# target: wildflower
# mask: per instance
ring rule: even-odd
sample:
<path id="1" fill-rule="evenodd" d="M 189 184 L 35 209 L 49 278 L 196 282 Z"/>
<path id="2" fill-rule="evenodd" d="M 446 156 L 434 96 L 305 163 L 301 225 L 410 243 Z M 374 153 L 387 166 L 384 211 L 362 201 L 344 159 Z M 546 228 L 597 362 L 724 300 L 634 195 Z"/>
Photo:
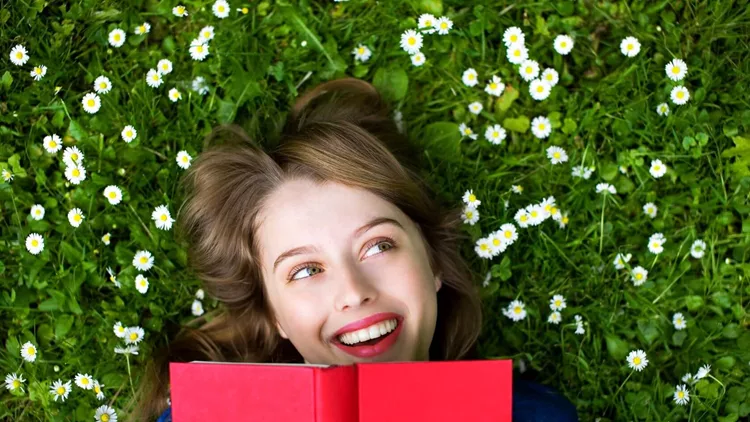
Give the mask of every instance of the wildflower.
<path id="1" fill-rule="evenodd" d="M 699 259 L 703 257 L 706 247 L 706 243 L 702 240 L 695 240 L 691 246 L 690 253 L 694 258 Z"/>
<path id="2" fill-rule="evenodd" d="M 5 181 L 8 182 L 12 180 L 14 176 L 9 170 L 5 169 L 3 169 L 2 172 L 2 176 Z"/>
<path id="3" fill-rule="evenodd" d="M 521 194 L 523 190 L 523 187 L 520 185 L 513 185 L 511 188 L 512 192 L 517 194 Z"/>
<path id="4" fill-rule="evenodd" d="M 684 375 L 681 380 L 686 383 L 691 384 L 692 384 L 696 381 L 693 376 L 692 374 L 688 373 Z"/>
<path id="5" fill-rule="evenodd" d="M 204 311 L 201 300 L 195 299 L 192 304 L 191 307 L 191 311 L 194 316 L 198 316 L 203 315 Z"/>
<path id="6" fill-rule="evenodd" d="M 48 153 L 53 154 L 57 153 L 62 147 L 62 141 L 60 137 L 56 134 L 51 134 L 53 135 L 48 135 L 43 138 L 43 145 L 45 149 Z"/>
<path id="7" fill-rule="evenodd" d="M 169 98 L 172 102 L 176 102 L 182 98 L 181 93 L 175 88 L 171 88 L 168 94 Z"/>
<path id="8" fill-rule="evenodd" d="M 531 96 L 534 100 L 540 101 L 548 98 L 551 92 L 551 85 L 544 80 L 540 79 L 534 79 L 530 84 L 529 88 L 529 92 Z"/>
<path id="9" fill-rule="evenodd" d="M 676 390 L 674 394 L 674 401 L 680 405 L 684 405 L 688 403 L 689 399 L 689 392 L 685 384 L 676 386 Z"/>
<path id="10" fill-rule="evenodd" d="M 496 125 L 489 126 L 485 132 L 485 138 L 493 144 L 500 145 L 507 135 L 506 130 L 498 124 L 494 124 Z"/>
<path id="11" fill-rule="evenodd" d="M 199 42 L 207 44 L 210 41 L 215 37 L 214 27 L 209 25 L 210 26 L 204 26 L 200 31 L 197 40 L 201 41 Z"/>
<path id="12" fill-rule="evenodd" d="M 412 54 L 419 52 L 422 46 L 423 41 L 422 34 L 418 33 L 412 29 L 408 29 L 401 36 L 400 46 L 404 49 L 407 53 Z"/>
<path id="13" fill-rule="evenodd" d="M 556 311 L 553 311 L 549 316 L 547 322 L 550 323 L 557 325 L 561 322 L 561 316 L 560 312 Z"/>
<path id="14" fill-rule="evenodd" d="M 202 289 L 198 289 L 195 294 L 195 297 L 198 299 L 203 300 L 205 296 L 204 290 Z"/>
<path id="15" fill-rule="evenodd" d="M 611 194 L 615 194 L 617 193 L 616 189 L 613 185 L 606 183 L 600 183 L 596 185 L 596 193 L 604 193 L 608 192 Z"/>
<path id="16" fill-rule="evenodd" d="M 677 105 L 681 105 L 685 104 L 689 100 L 690 94 L 687 88 L 683 86 L 676 86 L 671 90 L 670 97 L 673 103 Z"/>
<path id="17" fill-rule="evenodd" d="M 43 206 L 40 204 L 36 204 L 31 207 L 30 215 L 31 214 L 32 219 L 37 220 L 37 221 L 42 220 L 45 214 L 45 210 Z"/>
<path id="18" fill-rule="evenodd" d="M 173 69 L 173 65 L 171 61 L 167 59 L 161 59 L 157 64 L 157 71 L 163 75 L 171 73 Z"/>
<path id="19" fill-rule="evenodd" d="M 673 315 L 672 322 L 676 330 L 681 330 L 685 328 L 686 328 L 686 322 L 684 318 L 683 314 L 678 312 Z"/>
<path id="20" fill-rule="evenodd" d="M 196 39 L 191 42 L 191 46 L 189 50 L 192 59 L 198 61 L 202 61 L 209 53 L 209 46 L 200 39 Z"/>
<path id="21" fill-rule="evenodd" d="M 710 373 L 711 367 L 711 366 L 707 364 L 699 368 L 699 369 L 695 376 L 695 379 L 698 380 L 704 378 Z"/>
<path id="22" fill-rule="evenodd" d="M 163 82 L 162 76 L 160 72 L 159 72 L 155 69 L 150 69 L 147 73 L 146 77 L 146 81 L 149 86 L 153 88 L 156 88 L 160 86 Z"/>
<path id="23" fill-rule="evenodd" d="M 453 24 L 452 20 L 445 16 L 441 16 L 443 17 L 438 18 L 436 23 L 437 29 L 437 33 L 440 35 L 447 35 L 452 28 Z"/>
<path id="24" fill-rule="evenodd" d="M 100 75 L 102 76 L 97 77 L 94 82 L 93 87 L 94 91 L 101 94 L 105 94 L 109 92 L 112 88 L 112 84 L 110 80 L 106 76 Z"/>
<path id="25" fill-rule="evenodd" d="M 88 390 L 92 389 L 93 387 L 93 380 L 91 376 L 87 374 L 83 374 L 79 373 L 75 376 L 75 382 L 77 386 L 83 389 Z"/>
<path id="26" fill-rule="evenodd" d="M 93 383 L 93 390 L 96 395 L 96 399 L 103 400 L 105 397 L 102 390 L 103 385 L 98 382 L 98 380 L 94 380 Z"/>
<path id="27" fill-rule="evenodd" d="M 80 208 L 74 208 L 69 211 L 68 215 L 68 219 L 70 223 L 73 227 L 79 227 L 84 218 L 85 218 Z"/>
<path id="28" fill-rule="evenodd" d="M 96 409 L 95 416 L 95 420 L 98 422 L 117 422 L 117 416 L 114 409 L 107 405 L 102 405 Z"/>
<path id="29" fill-rule="evenodd" d="M 525 209 L 519 209 L 516 213 L 514 217 L 515 220 L 521 228 L 525 228 L 528 227 L 531 221 L 530 218 L 528 211 Z"/>
<path id="30" fill-rule="evenodd" d="M 479 218 L 479 211 L 474 208 L 467 206 L 463 210 L 461 216 L 463 222 L 473 226 L 478 220 Z"/>
<path id="31" fill-rule="evenodd" d="M 554 311 L 560 311 L 566 308 L 566 302 L 564 296 L 557 294 L 559 295 L 554 295 L 550 301 L 550 309 Z"/>
<path id="32" fill-rule="evenodd" d="M 65 176 L 71 184 L 77 185 L 86 178 L 86 171 L 84 167 L 80 165 L 74 165 L 72 166 L 66 167 L 65 172 Z"/>
<path id="33" fill-rule="evenodd" d="M 114 324 L 113 328 L 114 334 L 119 338 L 125 338 L 125 333 L 126 329 L 125 328 L 120 321 L 118 321 Z"/>
<path id="34" fill-rule="evenodd" d="M 662 233 L 654 233 L 649 239 L 648 243 L 648 247 L 649 251 L 655 254 L 660 254 L 663 250 L 663 245 L 666 241 L 666 239 Z"/>
<path id="35" fill-rule="evenodd" d="M 482 286 L 484 287 L 488 287 L 490 283 L 492 276 L 492 272 L 490 271 L 488 271 L 485 276 L 484 281 L 483 279 Z"/>
<path id="36" fill-rule="evenodd" d="M 186 151 L 183 150 L 178 152 L 176 159 L 177 165 L 183 169 L 187 169 L 190 166 L 192 158 Z"/>
<path id="37" fill-rule="evenodd" d="M 35 66 L 30 72 L 30 76 L 34 78 L 37 81 L 41 80 L 46 74 L 48 68 L 44 65 L 38 65 L 40 66 Z"/>
<path id="38" fill-rule="evenodd" d="M 135 28 L 134 33 L 137 35 L 142 35 L 150 32 L 150 28 L 151 28 L 150 24 L 146 22 L 143 23 Z"/>
<path id="39" fill-rule="evenodd" d="M 126 37 L 126 33 L 122 29 L 118 28 L 113 30 L 109 33 L 108 40 L 110 44 L 114 47 L 119 48 L 124 44 Z"/>
<path id="40" fill-rule="evenodd" d="M 26 48 L 21 45 L 17 45 L 13 47 L 10 53 L 10 59 L 12 63 L 18 66 L 24 65 L 29 59 Z"/>
<path id="41" fill-rule="evenodd" d="M 669 107 L 667 103 L 662 103 L 657 106 L 657 113 L 661 116 L 665 116 L 669 115 L 670 110 Z"/>
<path id="42" fill-rule="evenodd" d="M 546 219 L 554 215 L 556 216 L 555 219 L 559 218 L 559 213 L 557 208 L 555 204 L 556 200 L 555 200 L 554 196 L 550 196 L 544 199 L 543 199 L 540 205 L 542 207 L 544 214 L 543 218 Z"/>
<path id="43" fill-rule="evenodd" d="M 542 223 L 546 217 L 545 211 L 541 205 L 537 204 L 530 204 L 525 209 L 527 210 L 529 218 L 529 225 L 536 226 Z"/>
<path id="44" fill-rule="evenodd" d="M 475 251 L 479 257 L 484 258 L 492 258 L 492 248 L 489 239 L 485 237 L 486 238 L 481 238 L 476 241 L 475 247 Z"/>
<path id="45" fill-rule="evenodd" d="M 121 288 L 121 283 L 117 280 L 115 275 L 110 267 L 106 268 L 110 276 L 110 280 L 114 283 L 116 287 Z M 115 332 L 117 335 L 118 324 L 120 324 L 119 321 L 115 326 Z M 122 333 L 124 333 L 124 328 L 120 325 L 119 328 Z"/>
<path id="46" fill-rule="evenodd" d="M 147 292 L 149 285 L 148 279 L 141 274 L 138 274 L 135 279 L 135 284 L 136 290 L 140 292 L 141 294 L 145 294 Z"/>
<path id="47" fill-rule="evenodd" d="M 674 59 L 665 66 L 665 71 L 668 78 L 674 81 L 679 81 L 683 79 L 687 73 L 687 65 L 683 60 L 679 59 Z"/>
<path id="48" fill-rule="evenodd" d="M 567 212 L 563 213 L 561 213 L 561 215 L 558 221 L 558 224 L 560 228 L 565 228 L 567 225 L 569 221 L 569 217 Z"/>
<path id="49" fill-rule="evenodd" d="M 628 253 L 629 254 L 625 255 L 618 253 L 615 258 L 613 264 L 617 270 L 625 268 L 625 264 L 629 262 L 632 256 L 632 254 Z"/>
<path id="50" fill-rule="evenodd" d="M 463 202 L 467 204 L 470 208 L 472 208 L 476 209 L 481 203 L 473 192 L 473 190 L 467 190 L 464 194 L 462 198 Z"/>
<path id="51" fill-rule="evenodd" d="M 156 207 L 152 213 L 152 217 L 158 229 L 166 230 L 170 229 L 174 221 L 171 217 L 170 213 L 165 205 L 161 205 Z"/>
<path id="52" fill-rule="evenodd" d="M 63 382 L 59 379 L 53 383 L 53 384 L 50 388 L 50 393 L 54 395 L 55 402 L 59 397 L 62 401 L 66 400 L 72 388 L 70 380 L 65 383 L 61 383 Z"/>
<path id="53" fill-rule="evenodd" d="M 586 167 L 582 166 L 578 165 L 580 166 L 574 166 L 572 169 L 571 173 L 573 177 L 577 177 L 587 179 L 589 179 L 591 175 L 595 169 L 594 167 Z"/>
<path id="54" fill-rule="evenodd" d="M 508 245 L 512 244 L 518 239 L 518 234 L 515 226 L 511 223 L 506 223 L 501 226 L 499 230 L 501 233 L 501 239 Z"/>
<path id="55" fill-rule="evenodd" d="M 26 381 L 24 380 L 22 373 L 20 376 L 15 373 L 11 374 L 6 374 L 5 380 L 6 388 L 11 391 L 18 389 L 22 392 L 24 391 L 22 383 Z"/>
<path id="56" fill-rule="evenodd" d="M 640 42 L 634 37 L 630 36 L 625 38 L 621 41 L 620 47 L 622 54 L 628 57 L 633 57 L 639 53 L 640 49 Z"/>
<path id="57" fill-rule="evenodd" d="M 109 233 L 105 233 L 107 234 L 103 235 L 101 239 L 102 241 L 105 245 L 109 245 L 110 243 L 111 234 Z"/>
<path id="58" fill-rule="evenodd" d="M 418 29 L 424 29 L 423 33 L 428 34 L 433 34 L 436 30 L 435 26 L 436 20 L 433 14 L 424 13 L 419 16 L 418 21 Z"/>
<path id="59" fill-rule="evenodd" d="M 647 279 L 648 274 L 648 270 L 647 270 L 641 266 L 636 266 L 631 272 L 631 280 L 635 286 L 639 286 L 643 284 Z"/>
<path id="60" fill-rule="evenodd" d="M 569 161 L 568 160 L 568 156 L 565 150 L 557 146 L 550 146 L 547 150 L 547 155 L 553 165 Z"/>
<path id="61" fill-rule="evenodd" d="M 503 312 L 505 316 L 511 319 L 516 322 L 524 319 L 527 314 L 525 309 L 525 305 L 522 301 L 514 300 L 508 306 Z"/>
<path id="62" fill-rule="evenodd" d="M 361 44 L 359 44 L 352 52 L 355 58 L 355 60 L 359 60 L 363 62 L 365 62 L 370 58 L 372 53 L 370 49 L 366 46 Z"/>
<path id="63" fill-rule="evenodd" d="M 658 209 L 656 205 L 654 203 L 650 202 L 643 206 L 643 212 L 647 215 L 652 218 L 652 219 L 656 217 Z"/>
<path id="64" fill-rule="evenodd" d="M 191 84 L 191 88 L 200 95 L 205 95 L 209 90 L 207 85 L 205 82 L 205 78 L 201 76 L 197 76 L 192 82 Z"/>
<path id="65" fill-rule="evenodd" d="M 188 13 L 185 7 L 181 5 L 180 5 L 173 7 L 172 12 L 175 16 L 179 17 L 183 17 L 188 16 Z"/>
<path id="66" fill-rule="evenodd" d="M 144 331 L 141 327 L 135 326 L 133 327 L 127 327 L 125 331 L 125 335 L 124 339 L 127 344 L 131 344 L 135 343 L 136 344 L 142 340 L 144 336 Z"/>
<path id="67" fill-rule="evenodd" d="M 129 143 L 134 139 L 137 137 L 137 130 L 131 125 L 126 125 L 121 132 L 121 136 L 123 140 L 127 143 Z"/>
<path id="68" fill-rule="evenodd" d="M 536 78 L 539 74 L 540 69 L 538 64 L 535 60 L 525 59 L 521 64 L 519 69 L 521 76 L 524 80 L 528 82 Z"/>
<path id="69" fill-rule="evenodd" d="M 508 59 L 510 63 L 515 64 L 520 64 L 528 58 L 528 51 L 524 45 L 517 43 L 509 46 L 506 54 Z"/>
<path id="70" fill-rule="evenodd" d="M 101 101 L 99 97 L 96 93 L 88 93 L 83 96 L 82 102 L 84 110 L 85 111 L 91 114 L 97 113 L 101 106 Z"/>
<path id="71" fill-rule="evenodd" d="M 648 365 L 648 361 L 645 351 L 638 349 L 640 350 L 631 351 L 627 357 L 627 362 L 630 367 L 635 370 L 640 371 L 644 369 Z"/>
<path id="72" fill-rule="evenodd" d="M 661 177 L 666 173 L 667 169 L 666 165 L 663 164 L 661 160 L 657 159 L 656 160 L 652 160 L 650 170 L 651 175 L 655 178 L 659 178 Z"/>
<path id="73" fill-rule="evenodd" d="M 150 270 L 153 265 L 154 259 L 150 252 L 143 250 L 139 250 L 135 255 L 133 259 L 132 264 L 140 271 L 146 271 Z"/>
<path id="74" fill-rule="evenodd" d="M 537 116 L 532 120 L 531 125 L 532 132 L 534 136 L 540 139 L 546 138 L 550 135 L 552 127 L 551 123 L 547 117 L 543 116 Z"/>
<path id="75" fill-rule="evenodd" d="M 459 130 L 462 135 L 463 136 L 467 136 L 472 139 L 476 140 L 478 136 L 478 135 L 473 132 L 473 130 L 464 123 L 463 122 L 460 126 L 459 124 Z"/>
<path id="76" fill-rule="evenodd" d="M 467 86 L 472 87 L 478 84 L 478 75 L 475 69 L 471 68 L 470 68 L 466 70 L 465 70 L 462 75 L 462 82 Z"/>
<path id="77" fill-rule="evenodd" d="M 495 96 L 500 96 L 505 89 L 505 85 L 502 81 L 500 77 L 493 75 L 491 80 L 488 81 L 484 91 L 489 94 Z"/>
<path id="78" fill-rule="evenodd" d="M 558 72 L 554 69 L 550 68 L 546 68 L 542 73 L 540 79 L 548 83 L 550 88 L 555 86 L 559 82 L 559 77 Z"/>
<path id="79" fill-rule="evenodd" d="M 26 247 L 30 254 L 37 255 L 44 249 L 44 239 L 40 234 L 36 233 L 32 233 L 27 236 L 25 243 Z"/>
<path id="80" fill-rule="evenodd" d="M 481 103 L 477 101 L 470 103 L 468 107 L 469 111 L 474 114 L 477 115 L 482 111 L 483 107 Z"/>
<path id="81" fill-rule="evenodd" d="M 492 255 L 495 256 L 503 252 L 507 249 L 507 243 L 503 242 L 501 235 L 499 231 L 496 231 L 491 233 L 488 237 Z"/>
<path id="82" fill-rule="evenodd" d="M 215 16 L 222 19 L 228 17 L 229 13 L 229 4 L 224 0 L 218 0 L 212 5 L 212 10 Z"/>
<path id="83" fill-rule="evenodd" d="M 525 41 L 525 37 L 523 33 L 520 28 L 514 26 L 506 29 L 503 34 L 503 40 L 506 47 L 510 47 L 510 46 L 518 43 L 523 44 Z"/>
<path id="84" fill-rule="evenodd" d="M 585 333 L 585 331 L 582 319 L 583 318 L 579 315 L 575 315 L 574 317 L 576 321 L 576 327 L 575 334 L 580 335 L 586 334 Z"/>
<path id="85" fill-rule="evenodd" d="M 139 350 L 138 346 L 130 345 L 132 346 L 127 346 L 123 348 L 121 347 L 116 347 L 114 348 L 114 352 L 118 354 L 126 354 L 137 355 L 139 354 Z"/>
<path id="86" fill-rule="evenodd" d="M 574 40 L 570 36 L 566 35 L 558 35 L 554 41 L 554 48 L 556 52 L 562 55 L 566 55 L 570 53 L 574 45 Z"/>

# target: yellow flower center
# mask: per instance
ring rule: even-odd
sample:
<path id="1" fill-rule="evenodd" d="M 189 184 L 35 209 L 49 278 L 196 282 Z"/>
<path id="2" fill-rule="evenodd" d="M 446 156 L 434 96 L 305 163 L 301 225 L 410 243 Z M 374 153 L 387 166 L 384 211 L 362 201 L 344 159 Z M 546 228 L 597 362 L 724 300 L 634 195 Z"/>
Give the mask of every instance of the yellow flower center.
<path id="1" fill-rule="evenodd" d="M 562 218 L 562 222 L 564 225 L 568 223 L 569 219 L 566 215 L 565 217 Z"/>
<path id="2" fill-rule="evenodd" d="M 139 28 L 140 32 L 143 33 L 146 31 L 146 27 L 143 25 L 142 24 Z"/>
<path id="3" fill-rule="evenodd" d="M 516 306 L 515 308 L 514 306 L 514 313 L 519 314 L 522 312 L 522 308 L 520 306 Z"/>
<path id="4" fill-rule="evenodd" d="M 145 264 L 147 261 L 147 257 L 143 256 L 145 257 L 141 257 L 140 261 Z"/>
<path id="5" fill-rule="evenodd" d="M 678 394 L 678 398 L 682 399 L 683 397 L 684 399 L 684 393 L 683 391 L 679 391 Z"/>
<path id="6" fill-rule="evenodd" d="M 72 170 L 72 174 L 75 178 L 76 177 L 80 176 L 80 172 L 77 168 Z"/>
<path id="7" fill-rule="evenodd" d="M 560 307 L 561 305 L 561 301 L 559 300 L 557 300 L 554 302 L 556 307 Z"/>
<path id="8" fill-rule="evenodd" d="M 518 40 L 518 36 L 514 34 L 510 36 L 511 43 L 512 42 L 516 42 Z"/>
<path id="9" fill-rule="evenodd" d="M 82 384 L 84 385 L 88 385 L 89 383 L 89 382 L 88 378 L 83 378 L 81 381 Z"/>
<path id="10" fill-rule="evenodd" d="M 99 385 L 95 385 L 94 388 L 95 393 L 99 394 L 101 391 L 100 387 Z"/>
<path id="11" fill-rule="evenodd" d="M 414 45 L 416 43 L 416 39 L 414 37 L 410 37 L 408 40 L 408 44 L 410 45 Z"/>
<path id="12" fill-rule="evenodd" d="M 102 414 L 100 417 L 102 422 L 108 422 L 110 419 L 109 415 L 107 414 Z"/>
<path id="13" fill-rule="evenodd" d="M 31 244 L 33 245 L 31 246 L 37 247 L 39 243 L 35 238 L 34 240 L 32 240 Z"/>
<path id="14" fill-rule="evenodd" d="M 633 44 L 628 44 L 627 47 L 628 50 L 632 50 L 634 48 Z"/>
<path id="15" fill-rule="evenodd" d="M 560 45 L 561 45 L 561 48 L 565 48 L 567 44 L 566 43 L 564 40 Z"/>
<path id="16" fill-rule="evenodd" d="M 552 79 L 553 81 L 553 75 L 552 73 L 548 73 L 546 77 L 546 79 L 551 81 Z"/>
<path id="17" fill-rule="evenodd" d="M 188 157 L 187 156 L 183 156 L 182 159 L 183 162 L 187 162 L 188 161 Z"/>
<path id="18" fill-rule="evenodd" d="M 536 218 L 538 216 L 538 212 L 534 210 L 535 211 L 531 211 L 530 215 L 532 216 L 530 217 Z"/>
<path id="19" fill-rule="evenodd" d="M 484 243 L 480 246 L 481 250 L 486 251 L 488 248 L 487 244 L 484 244 Z"/>
<path id="20" fill-rule="evenodd" d="M 249 9 L 247 7 L 243 7 L 241 10 L 242 13 L 245 14 L 249 13 Z"/>
<path id="21" fill-rule="evenodd" d="M 653 208 L 650 207 L 647 209 L 648 213 L 653 213 Z"/>
<path id="22" fill-rule="evenodd" d="M 636 279 L 639 280 L 643 278 L 643 275 L 641 273 L 637 273 L 635 276 Z"/>
<path id="23" fill-rule="evenodd" d="M 136 340 L 138 337 L 137 333 L 131 333 L 130 336 L 130 340 Z"/>
<path id="24" fill-rule="evenodd" d="M 677 66 L 673 66 L 672 71 L 674 74 L 678 74 L 680 71 L 679 67 Z"/>
<path id="25" fill-rule="evenodd" d="M 116 198 L 116 192 L 112 191 L 111 193 L 110 191 L 109 197 L 113 199 Z"/>
<path id="26" fill-rule="evenodd" d="M 469 201 L 472 202 L 476 200 L 476 196 L 474 194 L 470 194 L 469 197 Z"/>
<path id="27" fill-rule="evenodd" d="M 490 84 L 490 89 L 494 90 L 495 89 L 497 88 L 497 84 L 493 82 L 493 83 Z"/>
<path id="28" fill-rule="evenodd" d="M 21 52 L 17 52 L 16 55 L 17 59 L 19 59 L 19 60 L 23 58 L 23 53 Z"/>
<path id="29" fill-rule="evenodd" d="M 73 221 L 79 222 L 81 221 L 81 217 L 80 214 L 75 214 L 73 218 L 75 220 Z"/>
<path id="30" fill-rule="evenodd" d="M 528 218 L 528 216 L 526 215 L 522 215 L 520 218 L 521 221 L 525 222 Z"/>
<path id="31" fill-rule="evenodd" d="M 550 206 L 549 208 L 549 212 L 553 215 L 557 214 L 558 210 L 555 206 Z"/>
<path id="32" fill-rule="evenodd" d="M 468 135 L 469 134 L 471 134 L 471 130 L 468 128 L 467 127 L 464 131 L 464 133 Z"/>
<path id="33" fill-rule="evenodd" d="M 101 82 L 103 83 L 100 83 L 100 89 L 106 89 L 107 85 L 105 82 Z"/>
<path id="34" fill-rule="evenodd" d="M 90 98 L 87 102 L 87 105 L 90 107 L 94 107 L 95 105 L 95 100 L 91 99 Z"/>
<path id="35" fill-rule="evenodd" d="M 364 54 L 365 53 L 365 49 L 362 47 L 361 46 L 358 50 L 359 55 L 360 54 Z"/>
<path id="36" fill-rule="evenodd" d="M 42 73 L 41 68 L 37 67 L 34 69 L 35 73 L 40 74 Z"/>
<path id="37" fill-rule="evenodd" d="M 55 141 L 53 140 L 49 142 L 49 146 L 52 148 L 55 148 L 57 145 Z"/>
<path id="38" fill-rule="evenodd" d="M 537 92 L 541 93 L 542 92 L 544 91 L 544 87 L 540 85 L 537 88 Z"/>
<path id="39" fill-rule="evenodd" d="M 120 34 L 115 34 L 114 36 L 114 40 L 117 41 L 121 40 L 120 39 Z"/>
<path id="40" fill-rule="evenodd" d="M 63 395 L 65 392 L 65 388 L 61 386 L 57 388 L 56 391 L 58 395 Z"/>
<path id="41" fill-rule="evenodd" d="M 683 320 L 680 318 L 679 317 L 676 321 L 677 324 L 680 325 L 681 325 Z"/>
<path id="42" fill-rule="evenodd" d="M 225 9 L 223 5 L 219 5 L 218 7 L 218 11 L 220 12 L 224 12 Z"/>
<path id="43" fill-rule="evenodd" d="M 498 137 L 499 135 L 500 134 L 496 131 L 493 131 L 493 137 Z"/>
<path id="44" fill-rule="evenodd" d="M 154 81 L 158 81 L 159 80 L 159 76 L 158 74 L 154 74 L 152 78 L 153 78 Z"/>
<path id="45" fill-rule="evenodd" d="M 201 45 L 197 46 L 196 51 L 200 53 L 204 52 L 203 51 L 203 47 L 204 46 Z"/>
<path id="46" fill-rule="evenodd" d="M 110 276 L 110 281 L 115 282 L 116 280 L 115 276 Z M 121 332 L 125 330 L 121 327 L 119 328 L 118 329 L 119 332 Z"/>
<path id="47" fill-rule="evenodd" d="M 539 124 L 539 128 L 540 130 L 544 130 L 546 127 L 546 125 L 542 123 L 543 124 Z"/>
<path id="48" fill-rule="evenodd" d="M 661 167 L 659 165 L 655 165 L 654 168 L 655 171 L 659 171 Z"/>
<path id="49" fill-rule="evenodd" d="M 474 80 L 475 77 L 473 73 L 471 73 L 468 75 L 468 79 L 470 80 Z"/>
<path id="50" fill-rule="evenodd" d="M 652 245 L 653 248 L 658 248 L 660 246 L 658 242 L 653 242 Z"/>
<path id="51" fill-rule="evenodd" d="M 166 221 L 167 220 L 167 216 L 164 214 L 163 213 L 160 219 L 163 221 Z"/>
<path id="52" fill-rule="evenodd" d="M 633 362 L 636 366 L 637 365 L 641 363 L 641 358 L 637 357 L 636 356 L 633 360 Z"/>
<path id="53" fill-rule="evenodd" d="M 684 92 L 680 91 L 678 91 L 676 95 L 677 95 L 678 98 L 682 99 L 684 96 Z"/>
<path id="54" fill-rule="evenodd" d="M 431 27 L 432 25 L 432 21 L 430 20 L 426 20 L 425 23 L 425 27 Z"/>
<path id="55" fill-rule="evenodd" d="M 13 389 L 19 388 L 21 385 L 20 381 L 16 379 L 12 381 Z"/>
<path id="56" fill-rule="evenodd" d="M 183 14 L 185 10 L 186 9 L 182 6 L 178 6 L 177 9 L 178 14 Z"/>
<path id="57" fill-rule="evenodd" d="M 510 230 L 506 230 L 504 233 L 505 238 L 510 239 L 512 236 L 512 232 Z"/>
<path id="58" fill-rule="evenodd" d="M 501 243 L 501 241 L 499 239 L 495 238 L 494 240 L 493 238 L 493 243 L 495 246 L 499 246 Z"/>
<path id="59" fill-rule="evenodd" d="M 472 218 L 473 216 L 473 212 L 469 211 L 466 214 L 466 215 L 468 218 Z"/>
<path id="60" fill-rule="evenodd" d="M 530 73 L 529 74 L 533 72 L 533 68 L 529 66 L 526 69 L 526 73 Z"/>
<path id="61" fill-rule="evenodd" d="M 520 50 L 516 50 L 513 52 L 514 56 L 519 57 L 520 55 Z"/>
<path id="62" fill-rule="evenodd" d="M 204 31 L 204 38 L 208 38 L 212 36 L 211 31 Z"/>
<path id="63" fill-rule="evenodd" d="M 143 288 L 144 287 L 146 286 L 146 282 L 143 278 L 140 282 L 140 284 Z M 133 338 L 132 336 L 131 334 L 131 338 Z"/>
<path id="64" fill-rule="evenodd" d="M 553 157 L 557 159 L 558 159 L 562 156 L 561 155 L 559 152 L 555 152 L 554 154 L 553 152 Z"/>
<path id="65" fill-rule="evenodd" d="M 127 130 L 129 131 L 126 131 L 126 135 L 127 137 L 131 137 L 133 136 L 133 132 L 131 130 Z"/>
<path id="66" fill-rule="evenodd" d="M 441 29 L 447 29 L 448 26 L 447 23 L 443 22 L 442 24 L 441 22 Z"/>

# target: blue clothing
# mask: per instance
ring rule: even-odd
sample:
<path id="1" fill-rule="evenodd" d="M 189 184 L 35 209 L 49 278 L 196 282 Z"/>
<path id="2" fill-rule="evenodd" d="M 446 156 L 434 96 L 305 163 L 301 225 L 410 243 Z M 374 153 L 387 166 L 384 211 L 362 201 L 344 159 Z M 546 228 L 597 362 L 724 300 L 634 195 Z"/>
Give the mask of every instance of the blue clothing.
<path id="1" fill-rule="evenodd" d="M 549 387 L 528 381 L 516 380 L 513 385 L 513 422 L 577 422 L 578 418 L 576 410 L 572 403 Z M 157 422 L 172 422 L 171 406 L 158 418 Z"/>

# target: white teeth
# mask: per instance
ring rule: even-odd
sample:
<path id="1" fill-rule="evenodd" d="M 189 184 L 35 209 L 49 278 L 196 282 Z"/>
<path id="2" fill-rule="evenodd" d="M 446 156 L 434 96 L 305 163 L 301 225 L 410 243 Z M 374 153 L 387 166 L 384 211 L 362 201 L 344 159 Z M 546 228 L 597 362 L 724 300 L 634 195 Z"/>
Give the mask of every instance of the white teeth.
<path id="1" fill-rule="evenodd" d="M 394 330 L 397 324 L 397 319 L 392 319 L 390 320 L 381 322 L 363 329 L 341 335 L 338 338 L 342 343 L 350 345 L 362 342 L 369 341 L 367 340 L 378 338 L 389 333 Z"/>

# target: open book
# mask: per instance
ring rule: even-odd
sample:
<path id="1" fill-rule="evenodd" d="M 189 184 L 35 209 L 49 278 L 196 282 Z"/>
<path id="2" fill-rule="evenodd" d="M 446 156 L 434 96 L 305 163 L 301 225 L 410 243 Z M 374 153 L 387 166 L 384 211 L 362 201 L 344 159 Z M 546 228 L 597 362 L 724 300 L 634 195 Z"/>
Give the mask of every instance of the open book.
<path id="1" fill-rule="evenodd" d="M 469 360 L 461 361 L 358 363 L 350 365 L 279 364 L 208 362 L 170 363 L 170 388 L 173 422 L 205 421 L 353 422 L 484 421 L 512 421 L 512 360 Z"/>

